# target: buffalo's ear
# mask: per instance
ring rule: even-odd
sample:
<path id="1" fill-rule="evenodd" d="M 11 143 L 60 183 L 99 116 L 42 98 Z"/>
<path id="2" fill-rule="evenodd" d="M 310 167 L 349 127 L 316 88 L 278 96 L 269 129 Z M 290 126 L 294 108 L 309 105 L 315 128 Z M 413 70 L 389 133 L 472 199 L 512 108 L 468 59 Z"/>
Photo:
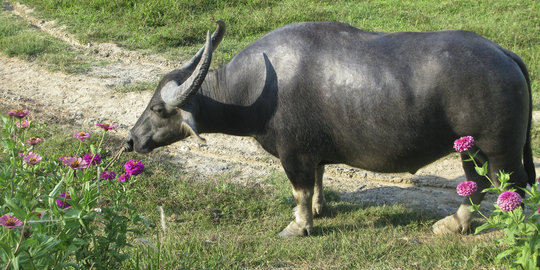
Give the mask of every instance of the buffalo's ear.
<path id="1" fill-rule="evenodd" d="M 202 138 L 199 134 L 197 130 L 195 121 L 191 112 L 186 111 L 182 110 L 182 116 L 183 120 L 182 124 L 182 128 L 186 129 L 190 134 L 196 136 L 202 143 L 206 142 L 206 139 Z"/>

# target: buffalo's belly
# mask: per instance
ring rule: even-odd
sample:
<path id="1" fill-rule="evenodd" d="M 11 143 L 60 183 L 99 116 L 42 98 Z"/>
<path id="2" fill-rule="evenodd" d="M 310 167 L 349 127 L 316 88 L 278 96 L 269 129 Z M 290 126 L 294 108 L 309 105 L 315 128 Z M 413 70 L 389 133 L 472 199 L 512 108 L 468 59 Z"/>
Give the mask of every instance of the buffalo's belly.
<path id="1" fill-rule="evenodd" d="M 375 172 L 386 173 L 391 173 L 408 172 L 413 173 L 425 166 L 450 153 L 452 151 L 443 151 L 443 150 L 436 153 L 433 152 L 428 155 L 424 153 L 410 153 L 407 155 L 400 155 L 402 156 L 394 155 L 388 156 L 375 153 L 371 154 L 360 154 L 340 162 L 351 166 Z"/>

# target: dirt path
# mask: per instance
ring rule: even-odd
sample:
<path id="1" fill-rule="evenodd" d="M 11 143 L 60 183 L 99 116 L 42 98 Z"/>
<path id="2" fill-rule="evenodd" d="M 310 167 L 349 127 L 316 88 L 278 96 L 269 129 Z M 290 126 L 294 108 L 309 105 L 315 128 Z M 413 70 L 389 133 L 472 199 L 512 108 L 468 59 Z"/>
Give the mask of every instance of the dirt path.
<path id="1" fill-rule="evenodd" d="M 96 121 L 107 121 L 119 124 L 118 136 L 125 137 L 130 128 L 144 109 L 151 96 L 153 91 L 122 93 L 113 90 L 114 86 L 131 84 L 141 81 L 157 81 L 164 74 L 176 67 L 176 64 L 155 56 L 144 56 L 137 52 L 127 51 L 112 44 L 81 44 L 61 27 L 56 27 L 53 22 L 46 22 L 34 17 L 30 8 L 16 4 L 7 9 L 49 34 L 66 41 L 83 54 L 90 54 L 108 61 L 109 65 L 93 67 L 87 74 L 74 75 L 48 71 L 39 65 L 0 55 L 0 98 L 2 105 L 15 108 L 23 107 L 51 118 L 48 122 L 60 124 L 64 121 L 91 129 Z M 324 184 L 340 192 L 342 198 L 353 201 L 386 204 L 402 203 L 416 209 L 428 210 L 442 216 L 453 213 L 461 201 L 455 192 L 456 185 L 464 179 L 458 156 L 454 154 L 444 158 L 420 170 L 415 174 L 379 174 L 341 165 L 327 166 Z M 203 146 L 191 138 L 168 147 L 162 148 L 150 154 L 155 157 L 165 154 L 173 156 L 180 170 L 203 177 L 218 174 L 227 174 L 235 181 L 241 183 L 256 182 L 263 177 L 280 170 L 279 161 L 266 153 L 252 139 L 218 134 L 203 134 L 207 141 Z M 484 203 L 487 208 L 492 204 L 494 198 L 490 198 Z"/>

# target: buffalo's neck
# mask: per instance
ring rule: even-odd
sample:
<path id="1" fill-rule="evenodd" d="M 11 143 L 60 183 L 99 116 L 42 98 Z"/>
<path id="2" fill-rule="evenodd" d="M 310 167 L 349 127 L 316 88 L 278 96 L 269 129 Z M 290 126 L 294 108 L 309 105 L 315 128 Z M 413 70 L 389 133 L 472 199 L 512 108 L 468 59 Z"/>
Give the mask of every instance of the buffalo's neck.
<path id="1" fill-rule="evenodd" d="M 220 69 L 209 72 L 201 88 L 195 98 L 196 104 L 196 112 L 194 116 L 199 133 L 221 133 L 242 136 L 249 136 L 258 134 L 263 131 L 268 119 L 265 115 L 264 108 L 258 98 L 253 102 L 249 102 L 249 89 L 231 89 L 227 82 L 227 73 L 225 68 Z"/>

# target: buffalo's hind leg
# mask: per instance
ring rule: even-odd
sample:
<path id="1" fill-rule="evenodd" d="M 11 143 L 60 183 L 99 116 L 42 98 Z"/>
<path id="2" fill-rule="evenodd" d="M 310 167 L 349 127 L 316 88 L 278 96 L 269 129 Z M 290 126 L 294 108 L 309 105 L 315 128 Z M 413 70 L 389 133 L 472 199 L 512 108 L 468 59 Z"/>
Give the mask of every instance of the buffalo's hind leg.
<path id="1" fill-rule="evenodd" d="M 468 196 L 462 202 L 455 214 L 446 217 L 440 220 L 433 225 L 433 232 L 436 234 L 465 233 L 469 230 L 470 222 L 472 215 L 468 208 L 471 204 Z M 477 174 L 473 161 L 464 161 L 470 157 L 464 153 L 461 156 L 463 169 L 467 180 L 476 182 L 478 187 L 476 191 L 470 196 L 473 203 L 478 204 L 482 201 L 485 195 L 481 191 L 491 185 L 489 181 L 484 177 Z M 478 165 L 482 164 L 487 160 L 480 151 L 476 157 Z"/>
<path id="2" fill-rule="evenodd" d="M 325 205 L 325 200 L 323 194 L 323 183 L 324 165 L 318 165 L 316 171 L 316 180 L 314 188 L 314 192 L 312 206 L 313 215 L 318 216 L 322 214 L 323 209 Z"/>
<path id="3" fill-rule="evenodd" d="M 469 229 L 473 213 L 467 208 L 471 205 L 471 201 L 475 204 L 480 204 L 486 194 L 481 191 L 492 185 L 487 178 L 477 174 L 472 161 L 462 161 L 467 180 L 477 182 L 478 188 L 470 197 L 466 197 L 463 201 L 455 214 L 448 216 L 437 222 L 433 225 L 433 230 L 435 234 L 457 233 L 466 233 Z M 511 173 L 509 182 L 514 183 L 514 187 L 526 187 L 528 177 L 520 158 L 520 152 L 513 155 L 505 153 L 499 155 L 491 154 L 488 159 L 484 158 L 485 156 L 480 152 L 477 156 L 479 167 L 488 160 L 489 174 L 490 178 L 495 185 L 499 185 L 498 178 L 498 174 L 501 170 L 507 173 Z M 468 159 L 468 155 L 462 154 L 462 160 Z M 523 191 L 517 191 L 522 195 Z"/>
<path id="4" fill-rule="evenodd" d="M 293 195 L 296 201 L 295 219 L 278 235 L 281 237 L 286 237 L 307 236 L 311 234 L 313 230 L 313 211 L 312 206 L 315 188 L 316 171 L 315 166 L 308 165 L 309 163 L 295 157 L 289 159 L 281 157 L 282 164 L 289 179 L 292 185 Z M 320 195 L 322 195 L 322 191 L 320 191 Z"/>

